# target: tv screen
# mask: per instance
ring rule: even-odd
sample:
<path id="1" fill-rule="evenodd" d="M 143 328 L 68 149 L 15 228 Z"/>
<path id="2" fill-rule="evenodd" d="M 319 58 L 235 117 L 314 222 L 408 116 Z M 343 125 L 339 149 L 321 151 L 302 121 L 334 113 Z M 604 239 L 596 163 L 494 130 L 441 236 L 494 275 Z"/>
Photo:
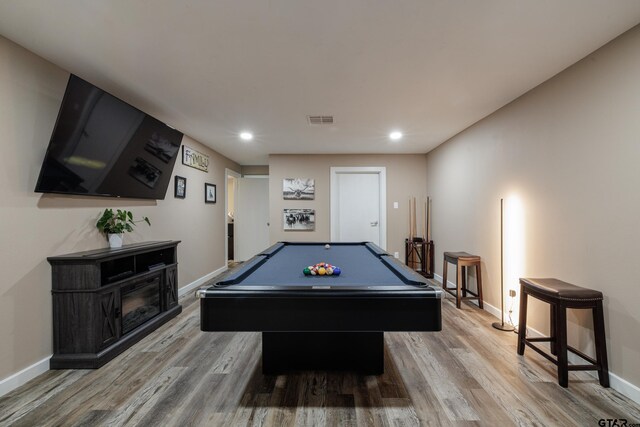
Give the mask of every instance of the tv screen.
<path id="1" fill-rule="evenodd" d="M 179 150 L 183 134 L 76 76 L 71 75 L 45 157 L 36 187 L 35 192 L 150 199 L 164 199 Z"/>

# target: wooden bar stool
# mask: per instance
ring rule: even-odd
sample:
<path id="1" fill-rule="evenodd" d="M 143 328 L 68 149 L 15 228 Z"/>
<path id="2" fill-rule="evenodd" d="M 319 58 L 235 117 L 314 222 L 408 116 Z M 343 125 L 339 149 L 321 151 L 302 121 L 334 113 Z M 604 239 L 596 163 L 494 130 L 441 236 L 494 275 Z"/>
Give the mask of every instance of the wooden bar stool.
<path id="1" fill-rule="evenodd" d="M 445 291 L 456 297 L 456 307 L 461 309 L 461 301 L 464 299 L 477 299 L 479 303 L 479 309 L 483 308 L 482 286 L 481 265 L 481 260 L 480 256 L 472 255 L 465 252 L 444 252 L 443 282 L 442 286 Z M 475 267 L 477 280 L 477 294 L 467 288 L 467 267 Z M 447 262 L 456 265 L 456 288 L 449 288 L 447 284 Z M 456 290 L 455 294 L 452 289 Z M 473 296 L 466 296 L 470 294 Z"/>
<path id="2" fill-rule="evenodd" d="M 605 334 L 605 328 L 602 302 L 603 296 L 602 292 L 573 285 L 553 278 L 539 279 L 520 278 L 520 284 L 521 290 L 518 332 L 518 355 L 524 355 L 525 344 L 558 366 L 558 383 L 563 387 L 568 387 L 568 370 L 597 370 L 600 384 L 604 387 L 609 387 L 609 378 Z M 567 345 L 567 330 L 566 311 L 568 309 L 592 309 L 596 350 L 596 360 L 590 357 L 572 347 Z M 530 338 L 526 337 L 527 300 L 529 295 L 550 304 L 550 337 Z M 568 350 L 591 363 L 587 365 L 568 365 Z M 556 355 L 555 358 L 533 344 L 533 342 L 550 342 L 552 355 Z"/>

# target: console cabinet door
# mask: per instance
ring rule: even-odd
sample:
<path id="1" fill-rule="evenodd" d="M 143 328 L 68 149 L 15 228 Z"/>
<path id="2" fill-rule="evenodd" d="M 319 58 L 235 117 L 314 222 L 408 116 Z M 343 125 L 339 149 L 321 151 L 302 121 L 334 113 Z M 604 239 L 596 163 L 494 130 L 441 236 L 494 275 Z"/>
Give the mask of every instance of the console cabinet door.
<path id="1" fill-rule="evenodd" d="M 120 335 L 120 293 L 117 289 L 110 292 L 98 293 L 100 307 L 98 319 L 98 338 L 99 348 L 107 347 L 118 339 Z"/>
<path id="2" fill-rule="evenodd" d="M 166 310 L 170 309 L 178 305 L 178 294 L 177 271 L 177 266 L 173 266 L 166 269 L 165 280 L 165 292 Z"/>

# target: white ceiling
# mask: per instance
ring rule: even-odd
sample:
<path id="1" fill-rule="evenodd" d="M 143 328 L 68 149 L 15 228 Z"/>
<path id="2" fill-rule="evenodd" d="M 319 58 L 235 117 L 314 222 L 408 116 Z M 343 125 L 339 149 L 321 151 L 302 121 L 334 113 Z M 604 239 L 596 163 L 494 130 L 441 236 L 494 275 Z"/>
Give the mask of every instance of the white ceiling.
<path id="1" fill-rule="evenodd" d="M 320 1 L 292 0 L 122 0 L 100 1 L 56 0 L 0 1 L 0 34 L 146 111 L 241 164 L 266 164 L 270 153 L 425 153 L 640 22 L 640 0 L 324 0 Z M 335 115 L 335 125 L 323 127 L 308 126 L 306 115 Z M 390 142 L 386 136 L 391 129 L 401 129 L 406 136 L 399 142 Z M 252 142 L 239 142 L 238 131 L 250 129 L 257 135 Z"/>

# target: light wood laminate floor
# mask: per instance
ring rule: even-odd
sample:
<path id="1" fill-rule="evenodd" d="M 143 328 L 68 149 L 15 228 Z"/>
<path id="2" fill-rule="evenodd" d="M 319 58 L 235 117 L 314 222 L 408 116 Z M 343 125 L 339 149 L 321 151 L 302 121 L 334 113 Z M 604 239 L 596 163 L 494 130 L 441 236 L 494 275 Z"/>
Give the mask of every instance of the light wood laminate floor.
<path id="1" fill-rule="evenodd" d="M 385 333 L 385 374 L 378 376 L 362 376 L 350 373 L 312 371 L 278 376 L 262 376 L 260 363 L 260 333 L 204 333 L 199 330 L 199 303 L 190 295 L 181 300 L 184 312 L 99 370 L 72 370 L 50 371 L 0 399 L 0 425 L 47 426 L 70 425 L 103 426 L 137 425 L 150 426 L 188 426 L 192 425 L 227 426 L 261 425 L 266 426 L 350 426 L 485 425 L 596 426 L 601 418 L 626 418 L 631 423 L 640 423 L 640 406 L 613 390 L 600 387 L 596 379 L 584 372 L 571 372 L 569 388 L 564 390 L 557 383 L 553 365 L 529 349 L 522 358 L 516 355 L 516 334 L 496 331 L 490 325 L 496 319 L 485 312 L 466 304 L 458 311 L 450 298 L 443 300 L 443 331 L 439 333 Z"/>

